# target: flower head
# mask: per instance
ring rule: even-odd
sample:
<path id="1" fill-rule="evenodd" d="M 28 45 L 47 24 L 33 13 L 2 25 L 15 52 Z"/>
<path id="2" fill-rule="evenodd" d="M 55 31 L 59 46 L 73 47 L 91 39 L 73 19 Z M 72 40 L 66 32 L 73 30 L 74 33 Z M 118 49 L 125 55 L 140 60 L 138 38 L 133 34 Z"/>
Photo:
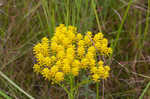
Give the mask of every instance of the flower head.
<path id="1" fill-rule="evenodd" d="M 96 82 L 100 81 L 100 79 L 105 79 L 109 77 L 110 66 L 104 66 L 104 62 L 103 61 L 98 59 L 99 55 L 106 56 L 110 56 L 108 55 L 112 53 L 112 49 L 108 46 L 108 41 L 101 32 L 94 35 L 91 34 L 93 33 L 89 31 L 84 34 L 86 35 L 82 35 L 82 34 L 77 32 L 77 28 L 73 26 L 68 26 L 67 28 L 64 24 L 60 24 L 56 29 L 54 35 L 50 41 L 47 37 L 43 37 L 40 43 L 37 43 L 33 48 L 34 55 L 36 59 L 36 64 L 33 65 L 34 72 L 41 74 L 45 79 L 51 80 L 54 82 L 58 83 L 62 82 L 67 75 L 79 76 L 81 69 L 86 70 L 88 74 L 92 75 L 91 79 Z"/>

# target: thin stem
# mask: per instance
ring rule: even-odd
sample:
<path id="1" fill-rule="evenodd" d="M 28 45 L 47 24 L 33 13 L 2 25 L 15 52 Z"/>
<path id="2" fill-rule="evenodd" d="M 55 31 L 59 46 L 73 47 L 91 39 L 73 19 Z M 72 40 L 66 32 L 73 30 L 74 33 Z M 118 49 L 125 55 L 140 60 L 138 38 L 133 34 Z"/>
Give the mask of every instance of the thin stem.
<path id="1" fill-rule="evenodd" d="M 149 27 L 149 22 L 150 10 L 149 12 L 150 8 L 150 0 L 148 0 L 148 5 L 146 17 L 146 24 L 145 22 L 146 25 L 144 31 L 144 36 L 142 38 L 141 44 L 142 43 L 140 47 L 140 49 L 142 49 L 144 44 L 143 44 L 145 39 L 146 39 Z"/>
<path id="2" fill-rule="evenodd" d="M 81 85 L 84 85 L 92 82 L 92 80 L 85 80 L 81 82 L 76 85 L 76 87 L 74 87 L 73 91 L 77 90 Z"/>
<path id="3" fill-rule="evenodd" d="M 146 86 L 141 95 L 139 98 L 139 99 L 143 99 L 144 94 L 145 94 L 148 89 L 150 85 L 150 81 Z"/>
<path id="4" fill-rule="evenodd" d="M 100 24 L 99 19 L 96 8 L 96 4 L 95 4 L 94 0 L 92 0 L 92 4 L 95 16 L 96 16 L 96 19 L 98 26 L 99 31 L 101 32 L 101 28 Z"/>
<path id="5" fill-rule="evenodd" d="M 11 80 L 2 72 L 0 70 L 0 76 L 4 78 L 6 80 L 17 89 L 25 95 L 30 99 L 34 99 L 34 97 L 33 97 L 26 92 L 16 84 Z"/>
<path id="6" fill-rule="evenodd" d="M 99 99 L 99 82 L 97 82 L 96 85 L 96 99 Z"/>
<path id="7" fill-rule="evenodd" d="M 102 80 L 103 84 L 103 90 L 102 91 L 103 95 L 102 99 L 104 99 L 105 92 L 104 94 L 105 90 L 104 81 L 104 79 Z"/>
<path id="8" fill-rule="evenodd" d="M 74 99 L 74 78 L 71 74 L 70 76 L 70 88 L 69 99 Z"/>
<path id="9" fill-rule="evenodd" d="M 6 99 L 13 99 L 10 97 L 2 91 L 0 91 L 0 95 L 4 97 Z"/>
<path id="10" fill-rule="evenodd" d="M 118 41 L 120 37 L 121 32 L 126 19 L 128 14 L 128 12 L 132 3 L 133 3 L 133 0 L 130 0 L 125 12 L 122 20 L 119 28 L 117 32 L 117 35 L 114 43 L 112 47 L 113 53 L 117 45 Z M 112 53 L 110 57 L 112 58 L 112 54 L 113 55 Z"/>
<path id="11" fill-rule="evenodd" d="M 70 93 L 68 90 L 64 85 L 65 84 L 56 83 L 63 88 L 67 94 L 71 94 Z"/>
<path id="12" fill-rule="evenodd" d="M 69 13 L 69 0 L 65 0 L 66 4 L 66 25 L 68 28 L 69 22 L 69 17 L 70 19 L 69 15 L 70 11 Z"/>

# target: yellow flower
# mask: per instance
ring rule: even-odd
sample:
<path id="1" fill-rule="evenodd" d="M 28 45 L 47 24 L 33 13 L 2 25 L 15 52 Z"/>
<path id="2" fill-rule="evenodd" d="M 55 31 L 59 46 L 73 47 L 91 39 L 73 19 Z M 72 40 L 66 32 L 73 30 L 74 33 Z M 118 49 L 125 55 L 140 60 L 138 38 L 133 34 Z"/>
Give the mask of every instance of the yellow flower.
<path id="1" fill-rule="evenodd" d="M 93 81 L 98 82 L 99 82 L 99 75 L 97 74 L 96 74 L 92 75 L 92 77 Z"/>
<path id="2" fill-rule="evenodd" d="M 84 47 L 85 45 L 85 41 L 84 40 L 80 40 L 78 43 L 78 46 L 81 47 L 81 46 Z"/>
<path id="3" fill-rule="evenodd" d="M 86 58 L 89 59 L 93 59 L 95 55 L 93 53 L 89 52 L 86 54 Z"/>
<path id="4" fill-rule="evenodd" d="M 82 33 L 78 33 L 76 36 L 76 40 L 79 41 L 84 37 L 80 34 Z"/>
<path id="5" fill-rule="evenodd" d="M 73 41 L 71 42 L 75 41 L 75 33 L 74 35 L 73 31 L 69 31 L 67 37 L 71 40 L 69 41 Z"/>
<path id="6" fill-rule="evenodd" d="M 57 43 L 61 43 L 59 42 L 58 42 L 58 38 L 55 36 L 53 36 L 51 40 L 51 45 L 53 42 Z"/>
<path id="7" fill-rule="evenodd" d="M 56 60 L 56 57 L 55 56 L 51 56 L 51 61 L 53 64 Z"/>
<path id="8" fill-rule="evenodd" d="M 103 38 L 101 42 L 101 43 L 106 45 L 107 47 L 108 43 L 108 40 L 105 38 Z"/>
<path id="9" fill-rule="evenodd" d="M 62 50 L 60 50 L 57 55 L 58 60 L 59 59 L 63 59 L 65 56 L 65 52 Z"/>
<path id="10" fill-rule="evenodd" d="M 43 54 L 40 53 L 36 55 L 37 61 L 40 65 L 44 65 L 45 64 L 44 60 L 45 62 L 45 56 L 44 58 Z"/>
<path id="11" fill-rule="evenodd" d="M 70 65 L 68 64 L 64 64 L 63 68 L 62 69 L 65 74 L 66 74 L 70 73 L 71 69 Z"/>
<path id="12" fill-rule="evenodd" d="M 85 50 L 83 46 L 79 46 L 81 47 L 78 47 L 77 52 L 79 57 L 83 57 L 85 53 Z"/>
<path id="13" fill-rule="evenodd" d="M 103 66 L 102 66 L 98 67 L 97 75 L 98 73 L 100 76 L 104 74 L 105 72 L 105 70 Z"/>
<path id="14" fill-rule="evenodd" d="M 91 46 L 88 48 L 88 52 L 95 54 L 96 52 L 96 48 L 93 46 Z"/>
<path id="15" fill-rule="evenodd" d="M 101 78 L 105 79 L 109 77 L 109 72 L 107 70 L 103 75 L 103 77 Z"/>
<path id="16" fill-rule="evenodd" d="M 110 71 L 110 67 L 108 66 L 104 66 L 104 67 L 106 71 Z"/>
<path id="17" fill-rule="evenodd" d="M 68 58 L 64 58 L 63 60 L 63 64 L 69 64 L 70 65 L 72 61 L 72 59 Z"/>
<path id="18" fill-rule="evenodd" d="M 90 68 L 94 67 L 96 64 L 96 60 L 91 58 L 90 60 L 89 58 L 89 62 Z"/>
<path id="19" fill-rule="evenodd" d="M 57 72 L 55 75 L 55 79 L 57 83 L 58 83 L 64 80 L 64 73 L 62 72 Z"/>
<path id="20" fill-rule="evenodd" d="M 62 68 L 62 63 L 59 59 L 56 63 L 56 67 Z"/>
<path id="21" fill-rule="evenodd" d="M 92 32 L 91 31 L 87 31 L 87 33 L 86 34 L 91 37 L 92 36 Z"/>
<path id="22" fill-rule="evenodd" d="M 110 76 L 109 75 L 110 67 L 108 66 L 104 66 L 104 64 L 102 60 L 98 61 L 98 55 L 105 55 L 109 56 L 112 52 L 112 50 L 108 45 L 108 39 L 104 38 L 102 33 L 95 34 L 95 36 L 92 35 L 92 32 L 88 31 L 85 35 L 81 35 L 83 34 L 77 32 L 77 28 L 69 25 L 67 28 L 64 24 L 60 24 L 55 30 L 54 35 L 50 41 L 47 37 L 43 37 L 40 43 L 36 44 L 33 48 L 34 55 L 36 59 L 36 64 L 33 65 L 34 72 L 39 73 L 46 79 L 51 80 L 56 83 L 58 83 L 64 80 L 64 76 L 68 77 L 67 75 L 73 74 L 71 75 L 76 76 L 78 76 L 80 72 L 81 68 L 82 69 L 87 71 L 87 73 L 92 75 L 92 77 L 93 81 L 97 82 L 101 79 L 105 79 Z M 89 70 L 91 72 L 89 73 L 88 72 Z"/>
<path id="23" fill-rule="evenodd" d="M 109 55 L 107 54 L 112 54 L 112 48 L 108 48 L 108 49 L 106 54 Z"/>
<path id="24" fill-rule="evenodd" d="M 62 46 L 63 44 L 65 48 L 66 47 L 70 44 L 71 44 L 71 41 L 69 40 L 70 39 L 65 37 L 60 39 L 62 39 Z"/>
<path id="25" fill-rule="evenodd" d="M 45 68 L 43 69 L 41 74 L 42 74 L 44 78 L 50 80 L 51 75 L 50 74 L 50 70 L 47 68 Z"/>
<path id="26" fill-rule="evenodd" d="M 95 74 L 95 72 L 96 74 L 98 70 L 97 67 L 96 68 L 95 66 L 91 68 L 90 71 L 90 72 Z"/>
<path id="27" fill-rule="evenodd" d="M 78 67 L 74 67 L 73 69 L 72 67 L 72 73 L 74 76 L 78 76 L 79 72 L 79 68 Z"/>
<path id="28" fill-rule="evenodd" d="M 40 65 L 36 64 L 35 63 L 33 67 L 34 71 L 35 72 L 40 73 L 41 72 L 41 68 Z"/>
<path id="29" fill-rule="evenodd" d="M 67 52 L 66 53 L 71 55 L 74 56 L 75 55 L 75 51 L 74 48 L 70 47 L 71 48 L 67 48 Z"/>
<path id="30" fill-rule="evenodd" d="M 85 45 L 88 46 L 92 45 L 91 37 L 89 35 L 85 35 L 87 36 L 84 36 Z"/>
<path id="31" fill-rule="evenodd" d="M 50 57 L 46 57 L 44 60 L 45 65 L 50 67 L 51 65 L 51 58 Z"/>
<path id="32" fill-rule="evenodd" d="M 100 51 L 102 47 L 102 44 L 99 42 L 95 42 L 95 47 L 96 47 L 98 51 Z"/>
<path id="33" fill-rule="evenodd" d="M 56 51 L 58 46 L 56 42 L 52 42 L 51 45 L 51 49 L 52 51 Z"/>
<path id="34" fill-rule="evenodd" d="M 87 69 L 85 68 L 87 68 L 89 64 L 89 60 L 85 58 L 84 57 L 81 61 L 81 68 Z"/>
<path id="35" fill-rule="evenodd" d="M 72 63 L 72 67 L 80 67 L 81 64 L 80 61 L 75 59 Z"/>
<path id="36" fill-rule="evenodd" d="M 99 67 L 102 66 L 103 66 L 104 63 L 101 59 L 98 63 Z"/>
<path id="37" fill-rule="evenodd" d="M 62 45 L 58 45 L 56 51 L 56 52 L 63 51 L 64 51 L 64 46 Z"/>
<path id="38" fill-rule="evenodd" d="M 56 73 L 57 71 L 58 73 L 59 68 L 58 70 L 58 66 L 52 66 L 50 72 L 50 76 L 54 77 Z"/>
<path id="39" fill-rule="evenodd" d="M 41 41 L 42 41 L 42 44 L 48 44 L 49 42 L 49 41 L 47 37 L 43 37 Z"/>
<path id="40" fill-rule="evenodd" d="M 41 43 L 39 43 L 33 47 L 33 51 L 35 55 L 42 52 L 40 52 L 41 50 L 41 45 L 42 47 Z"/>
<path id="41" fill-rule="evenodd" d="M 103 34 L 99 32 L 99 33 L 95 35 L 93 39 L 94 41 L 95 42 L 99 42 L 102 38 L 103 40 Z"/>

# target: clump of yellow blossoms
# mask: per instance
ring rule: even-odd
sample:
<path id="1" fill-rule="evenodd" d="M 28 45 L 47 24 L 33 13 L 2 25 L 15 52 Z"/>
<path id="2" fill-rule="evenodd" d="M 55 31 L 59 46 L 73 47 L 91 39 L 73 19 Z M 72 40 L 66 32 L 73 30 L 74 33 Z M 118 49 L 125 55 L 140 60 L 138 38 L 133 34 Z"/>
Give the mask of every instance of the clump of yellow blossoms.
<path id="1" fill-rule="evenodd" d="M 33 68 L 35 72 L 39 73 L 46 79 L 51 80 L 56 83 L 58 83 L 64 80 L 67 75 L 69 75 L 78 76 L 83 69 L 89 72 L 91 79 L 97 82 L 101 79 L 105 79 L 110 76 L 109 75 L 110 67 L 108 66 L 104 66 L 104 62 L 97 57 L 102 56 L 107 56 L 112 53 L 112 49 L 108 47 L 108 40 L 104 37 L 102 33 L 97 33 L 93 37 L 92 32 L 88 31 L 85 36 L 80 33 L 78 33 L 76 27 L 72 26 L 70 26 L 66 27 L 64 24 L 60 24 L 56 29 L 54 35 L 50 41 L 47 37 L 42 38 L 41 42 L 35 45 L 33 49 L 36 60 L 36 64 L 34 64 Z"/>

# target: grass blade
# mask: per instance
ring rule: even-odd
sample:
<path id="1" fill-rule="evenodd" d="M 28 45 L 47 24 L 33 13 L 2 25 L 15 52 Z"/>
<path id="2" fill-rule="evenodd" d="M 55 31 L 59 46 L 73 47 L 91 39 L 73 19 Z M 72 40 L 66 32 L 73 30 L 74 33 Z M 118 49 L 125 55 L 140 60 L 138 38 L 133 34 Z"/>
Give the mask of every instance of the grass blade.
<path id="1" fill-rule="evenodd" d="M 12 99 L 12 98 L 8 96 L 8 95 L 1 91 L 0 90 L 0 95 L 4 97 L 6 99 Z"/>
<path id="2" fill-rule="evenodd" d="M 0 76 L 1 76 L 6 80 L 17 89 L 24 94 L 30 99 L 35 99 L 33 97 L 26 92 L 16 84 L 11 80 L 2 72 L 0 70 Z"/>
<path id="3" fill-rule="evenodd" d="M 150 81 L 146 86 L 141 95 L 139 98 L 139 99 L 143 99 L 144 94 L 145 94 L 148 89 L 150 85 Z"/>

